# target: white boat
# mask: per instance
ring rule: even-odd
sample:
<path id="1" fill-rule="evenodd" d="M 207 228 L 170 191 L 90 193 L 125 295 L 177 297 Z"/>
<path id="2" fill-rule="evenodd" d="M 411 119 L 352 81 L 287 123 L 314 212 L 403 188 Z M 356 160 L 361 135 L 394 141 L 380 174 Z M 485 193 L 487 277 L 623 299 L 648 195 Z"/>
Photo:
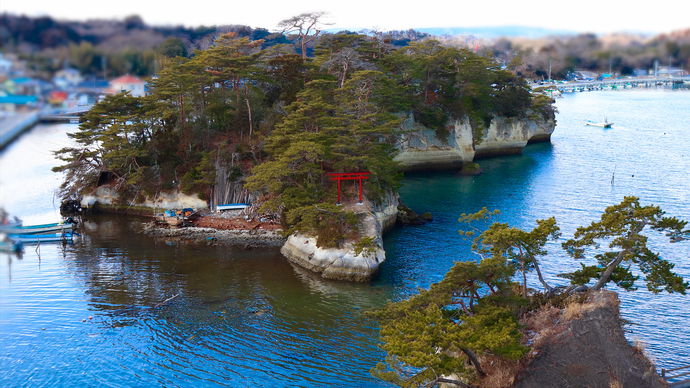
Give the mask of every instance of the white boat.
<path id="1" fill-rule="evenodd" d="M 230 210 L 242 210 L 250 206 L 248 204 L 240 203 L 236 203 L 234 204 L 229 204 L 217 205 L 216 208 L 217 211 Z"/>
<path id="2" fill-rule="evenodd" d="M 606 118 L 605 119 L 603 122 L 596 122 L 589 120 L 586 121 L 586 125 L 599 127 L 606 128 L 611 128 L 614 123 L 612 122 L 608 122 Z"/>

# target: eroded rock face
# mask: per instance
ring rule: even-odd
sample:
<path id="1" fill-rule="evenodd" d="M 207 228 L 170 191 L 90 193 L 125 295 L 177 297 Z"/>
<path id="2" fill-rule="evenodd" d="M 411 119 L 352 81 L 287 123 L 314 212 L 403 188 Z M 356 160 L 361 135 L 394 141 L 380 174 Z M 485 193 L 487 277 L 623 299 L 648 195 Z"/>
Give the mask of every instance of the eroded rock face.
<path id="1" fill-rule="evenodd" d="M 411 131 L 407 138 L 400 147 L 400 152 L 395 158 L 401 165 L 403 171 L 454 169 L 460 170 L 464 165 L 480 158 L 512 154 L 519 154 L 528 142 L 548 141 L 555 127 L 555 119 L 543 120 L 494 118 L 489 127 L 483 131 L 483 135 L 478 144 L 473 140 L 472 129 L 468 119 L 456 120 L 447 127 L 449 135 L 445 138 L 439 139 L 434 131 L 426 128 L 409 117 L 403 121 L 403 129 Z"/>
<path id="2" fill-rule="evenodd" d="M 355 253 L 355 248 L 352 242 L 346 242 L 341 249 L 332 248 L 328 249 L 316 247 L 316 236 L 308 236 L 297 233 L 290 236 L 281 249 L 281 253 L 289 260 L 299 266 L 320 274 L 324 278 L 328 279 L 363 282 L 368 281 L 376 274 L 380 265 L 386 258 L 382 243 L 382 235 L 384 231 L 393 227 L 397 216 L 397 207 L 399 199 L 398 194 L 390 194 L 382 206 L 373 206 L 367 201 L 362 205 L 353 205 L 350 210 L 355 212 L 358 217 L 362 237 L 373 237 L 375 246 L 373 252 Z"/>
<path id="3" fill-rule="evenodd" d="M 199 198 L 195 195 L 187 195 L 180 192 L 172 193 L 161 193 L 155 198 L 147 198 L 144 202 L 133 204 L 136 206 L 160 209 L 173 209 L 188 208 L 199 209 L 207 207 L 207 203 Z M 81 204 L 83 208 L 91 207 L 97 204 L 106 205 L 114 205 L 118 204 L 119 195 L 111 186 L 100 186 L 94 190 L 92 194 L 88 195 L 84 195 Z"/>

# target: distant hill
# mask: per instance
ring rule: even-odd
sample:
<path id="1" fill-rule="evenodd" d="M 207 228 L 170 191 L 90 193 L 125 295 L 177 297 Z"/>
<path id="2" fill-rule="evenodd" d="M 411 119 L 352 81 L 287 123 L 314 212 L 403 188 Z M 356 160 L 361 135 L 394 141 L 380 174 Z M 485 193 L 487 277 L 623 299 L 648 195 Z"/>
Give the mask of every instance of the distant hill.
<path id="1" fill-rule="evenodd" d="M 537 38 L 548 36 L 570 36 L 577 35 L 578 32 L 566 30 L 556 30 L 536 27 L 514 26 L 499 26 L 495 27 L 458 27 L 436 28 L 416 28 L 417 31 L 439 36 L 446 35 L 472 35 L 484 38 L 514 37 Z"/>

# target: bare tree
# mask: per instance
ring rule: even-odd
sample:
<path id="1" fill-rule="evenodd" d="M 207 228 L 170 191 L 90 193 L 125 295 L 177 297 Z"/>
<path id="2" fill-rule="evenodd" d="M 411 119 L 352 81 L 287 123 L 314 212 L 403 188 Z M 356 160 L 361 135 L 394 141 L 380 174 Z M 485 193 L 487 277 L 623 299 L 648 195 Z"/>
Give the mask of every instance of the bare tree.
<path id="1" fill-rule="evenodd" d="M 304 13 L 279 22 L 278 27 L 282 29 L 281 33 L 286 33 L 293 32 L 298 34 L 298 38 L 301 46 L 303 60 L 306 61 L 306 45 L 314 40 L 322 30 L 318 28 L 322 26 L 331 25 L 334 23 L 326 23 L 320 20 L 328 15 L 324 12 L 313 12 L 311 13 Z"/>

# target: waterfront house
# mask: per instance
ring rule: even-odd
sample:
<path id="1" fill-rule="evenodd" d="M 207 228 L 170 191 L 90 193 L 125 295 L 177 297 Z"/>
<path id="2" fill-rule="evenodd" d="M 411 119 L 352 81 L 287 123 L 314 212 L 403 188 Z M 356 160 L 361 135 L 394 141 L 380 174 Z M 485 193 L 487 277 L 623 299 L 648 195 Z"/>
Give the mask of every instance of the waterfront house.
<path id="1" fill-rule="evenodd" d="M 29 77 L 22 77 L 18 78 L 10 79 L 3 83 L 3 90 L 10 94 L 35 96 L 42 95 L 48 92 L 54 88 L 53 84 L 49 82 Z"/>
<path id="2" fill-rule="evenodd" d="M 0 112 L 25 112 L 35 108 L 37 104 L 38 98 L 37 96 L 21 95 L 16 95 L 10 94 L 6 92 L 0 91 Z"/>
<path id="3" fill-rule="evenodd" d="M 129 91 L 132 96 L 139 97 L 143 97 L 145 94 L 145 88 L 146 82 L 136 77 L 129 75 L 125 75 L 115 79 L 110 82 L 110 88 L 104 91 L 105 93 L 110 94 L 117 94 Z"/>

